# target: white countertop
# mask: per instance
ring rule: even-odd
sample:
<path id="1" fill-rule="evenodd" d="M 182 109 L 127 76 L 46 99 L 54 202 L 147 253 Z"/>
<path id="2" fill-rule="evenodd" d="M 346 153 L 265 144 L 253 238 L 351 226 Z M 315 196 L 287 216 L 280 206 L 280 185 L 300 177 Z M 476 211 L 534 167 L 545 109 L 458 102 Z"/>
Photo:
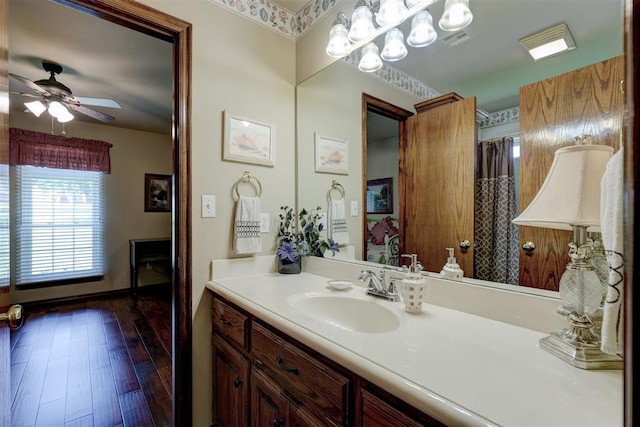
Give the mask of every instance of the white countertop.
<path id="1" fill-rule="evenodd" d="M 207 287 L 303 343 L 448 425 L 557 426 L 621 426 L 623 422 L 623 371 L 600 371 L 575 368 L 538 347 L 538 341 L 547 334 L 474 315 L 426 303 L 421 314 L 406 314 L 402 302 L 391 302 L 364 295 L 364 287 L 357 286 L 345 291 L 334 291 L 327 286 L 327 278 L 303 272 L 298 275 L 260 274 L 214 280 L 207 283 Z M 291 297 L 305 292 L 347 295 L 372 300 L 393 310 L 401 320 L 398 330 L 386 333 L 362 333 L 344 330 L 308 316 L 289 305 Z"/>

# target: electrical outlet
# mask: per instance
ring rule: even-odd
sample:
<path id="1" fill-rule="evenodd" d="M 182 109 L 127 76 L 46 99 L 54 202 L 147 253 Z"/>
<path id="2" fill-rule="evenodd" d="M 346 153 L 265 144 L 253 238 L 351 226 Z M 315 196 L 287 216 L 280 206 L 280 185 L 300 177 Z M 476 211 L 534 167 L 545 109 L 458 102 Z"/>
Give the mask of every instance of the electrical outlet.
<path id="1" fill-rule="evenodd" d="M 268 233 L 270 228 L 269 225 L 270 220 L 270 216 L 269 213 L 261 213 L 260 216 L 260 221 L 261 219 L 260 226 L 260 232 L 263 233 Z"/>
<path id="2" fill-rule="evenodd" d="M 358 200 L 352 200 L 351 203 L 351 216 L 358 216 L 359 214 Z"/>
<path id="3" fill-rule="evenodd" d="M 319 225 L 322 225 L 323 229 L 326 229 L 327 225 L 326 220 L 326 213 L 322 212 L 318 212 L 318 219 Z"/>
<path id="4" fill-rule="evenodd" d="M 216 204 L 214 195 L 202 195 L 201 200 L 201 211 L 202 209 L 201 216 L 203 218 L 212 217 L 216 217 Z"/>

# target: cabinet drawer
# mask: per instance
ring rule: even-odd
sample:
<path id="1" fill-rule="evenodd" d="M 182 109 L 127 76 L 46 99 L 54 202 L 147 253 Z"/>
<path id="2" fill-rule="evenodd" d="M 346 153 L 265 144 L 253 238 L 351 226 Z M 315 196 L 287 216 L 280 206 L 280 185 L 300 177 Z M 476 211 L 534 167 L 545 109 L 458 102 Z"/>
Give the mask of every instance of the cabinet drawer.
<path id="1" fill-rule="evenodd" d="M 253 361 L 256 368 L 264 370 L 282 386 L 295 400 L 300 402 L 312 410 L 327 424 L 333 424 L 346 425 L 348 418 L 347 409 L 350 390 L 350 380 L 310 355 L 259 324 L 254 322 L 251 329 L 251 337 Z"/>
<path id="2" fill-rule="evenodd" d="M 213 331 L 233 341 L 246 350 L 248 317 L 217 298 L 213 298 L 211 304 Z"/>

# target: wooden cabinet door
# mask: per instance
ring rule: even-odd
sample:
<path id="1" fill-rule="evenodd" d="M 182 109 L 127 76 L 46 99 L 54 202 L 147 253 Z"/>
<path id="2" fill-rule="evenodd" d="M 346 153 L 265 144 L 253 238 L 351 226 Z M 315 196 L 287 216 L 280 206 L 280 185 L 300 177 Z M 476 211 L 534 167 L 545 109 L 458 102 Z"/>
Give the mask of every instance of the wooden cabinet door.
<path id="1" fill-rule="evenodd" d="M 399 410 L 388 404 L 365 390 L 362 390 L 362 427 L 418 427 L 423 425 L 409 417 Z"/>
<path id="2" fill-rule="evenodd" d="M 325 422 L 321 421 L 317 418 L 309 411 L 304 407 L 295 405 L 289 402 L 289 421 L 288 426 L 295 427 L 320 427 L 337 426 L 337 425 L 328 420 Z"/>
<path id="3" fill-rule="evenodd" d="M 215 335 L 213 341 L 213 410 L 214 426 L 237 427 L 249 425 L 249 362 L 243 355 L 227 344 L 220 336 Z"/>
<path id="4" fill-rule="evenodd" d="M 520 202 L 520 213 L 526 208 L 535 196 L 544 181 L 553 161 L 555 151 L 560 148 L 575 144 L 574 138 L 586 133 L 593 137 L 593 143 L 612 146 L 616 151 L 619 147 L 622 128 L 622 113 L 624 96 L 620 89 L 620 83 L 624 78 L 624 58 L 620 56 L 520 88 L 520 143 L 521 147 Z M 572 239 L 572 233 L 568 231 L 519 226 L 520 247 L 529 240 L 537 246 L 530 255 L 521 249 L 519 259 L 519 275 L 520 285 L 558 291 L 560 278 L 569 261 L 568 246 Z"/>
<path id="5" fill-rule="evenodd" d="M 251 376 L 251 425 L 254 427 L 284 427 L 288 418 L 288 401 L 284 394 L 283 389 L 261 371 L 253 369 Z"/>
<path id="6" fill-rule="evenodd" d="M 427 271 L 440 272 L 447 260 L 448 254 L 445 248 L 454 247 L 457 261 L 467 277 L 473 277 L 473 255 L 475 187 L 474 161 L 476 136 L 476 98 L 472 97 L 426 110 L 408 119 L 408 142 L 406 159 L 405 239 L 405 252 L 418 254 L 418 258 Z M 463 253 L 458 245 L 466 239 L 472 246 Z"/>

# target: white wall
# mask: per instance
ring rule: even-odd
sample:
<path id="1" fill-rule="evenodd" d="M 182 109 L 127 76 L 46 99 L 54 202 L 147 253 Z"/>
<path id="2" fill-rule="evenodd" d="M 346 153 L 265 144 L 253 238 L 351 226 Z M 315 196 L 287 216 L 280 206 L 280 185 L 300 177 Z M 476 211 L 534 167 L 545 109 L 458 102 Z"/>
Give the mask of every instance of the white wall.
<path id="1" fill-rule="evenodd" d="M 295 197 L 295 42 L 273 31 L 206 0 L 144 0 L 140 2 L 193 24 L 192 81 L 192 138 L 191 143 L 192 217 L 193 373 L 193 420 L 195 426 L 209 426 L 211 422 L 211 344 L 209 298 L 204 286 L 210 275 L 211 260 L 235 257 L 231 250 L 234 201 L 232 194 L 233 185 L 246 169 L 259 179 L 262 185 L 261 210 L 271 215 L 271 233 L 263 235 L 263 254 L 275 253 L 275 221 L 281 204 L 293 204 Z M 222 161 L 223 110 L 276 125 L 276 158 L 274 167 Z M 200 198 L 202 194 L 216 195 L 216 218 L 200 218 Z"/>
<path id="2" fill-rule="evenodd" d="M 123 289 L 129 288 L 129 239 L 171 237 L 171 213 L 144 212 L 144 173 L 172 174 L 172 143 L 170 135 L 164 135 L 83 122 L 76 120 L 66 124 L 67 136 L 100 140 L 113 144 L 110 150 L 111 166 L 111 174 L 104 174 L 105 206 L 105 273 L 103 281 L 25 290 L 18 290 L 12 284 L 11 297 L 13 304 Z M 45 118 L 37 118 L 30 114 L 12 113 L 10 117 L 10 127 L 14 127 L 47 133 L 51 131 L 51 122 Z M 166 282 L 168 277 L 142 269 L 140 276 L 140 285 Z"/>

